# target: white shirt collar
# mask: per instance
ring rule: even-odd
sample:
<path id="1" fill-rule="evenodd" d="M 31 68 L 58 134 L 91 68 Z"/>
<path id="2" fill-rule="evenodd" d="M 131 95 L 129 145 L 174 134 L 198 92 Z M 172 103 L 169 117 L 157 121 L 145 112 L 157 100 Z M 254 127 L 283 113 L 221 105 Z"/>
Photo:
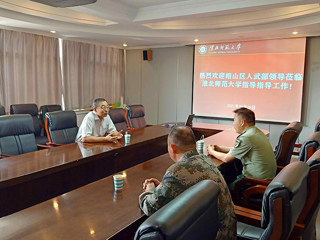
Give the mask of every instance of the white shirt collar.
<path id="1" fill-rule="evenodd" d="M 94 111 L 92 111 L 94 115 L 94 119 L 96 120 L 100 120 L 100 119 L 96 112 Z"/>

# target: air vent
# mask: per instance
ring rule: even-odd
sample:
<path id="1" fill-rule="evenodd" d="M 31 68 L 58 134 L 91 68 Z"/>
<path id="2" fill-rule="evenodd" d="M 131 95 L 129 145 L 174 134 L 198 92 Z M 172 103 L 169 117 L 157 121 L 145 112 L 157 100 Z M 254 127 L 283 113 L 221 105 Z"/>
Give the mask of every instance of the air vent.
<path id="1" fill-rule="evenodd" d="M 98 0 L 30 0 L 32 1 L 40 3 L 51 6 L 56 7 L 64 8 L 65 7 L 71 7 L 83 5 L 95 3 Z"/>

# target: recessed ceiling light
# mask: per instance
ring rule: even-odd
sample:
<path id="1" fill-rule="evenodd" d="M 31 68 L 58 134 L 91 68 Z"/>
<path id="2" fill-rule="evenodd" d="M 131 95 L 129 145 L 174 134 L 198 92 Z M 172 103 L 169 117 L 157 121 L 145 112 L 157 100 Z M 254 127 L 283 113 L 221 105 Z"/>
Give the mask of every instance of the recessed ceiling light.
<path id="1" fill-rule="evenodd" d="M 127 44 L 125 43 L 124 42 L 123 47 L 127 47 Z"/>
<path id="2" fill-rule="evenodd" d="M 198 39 L 194 39 L 195 42 L 198 42 L 200 40 Z"/>
<path id="3" fill-rule="evenodd" d="M 292 32 L 292 34 L 298 34 L 298 32 L 294 31 L 296 32 Z"/>
<path id="4" fill-rule="evenodd" d="M 56 33 L 56 31 L 52 30 L 53 31 L 49 31 L 52 33 Z"/>

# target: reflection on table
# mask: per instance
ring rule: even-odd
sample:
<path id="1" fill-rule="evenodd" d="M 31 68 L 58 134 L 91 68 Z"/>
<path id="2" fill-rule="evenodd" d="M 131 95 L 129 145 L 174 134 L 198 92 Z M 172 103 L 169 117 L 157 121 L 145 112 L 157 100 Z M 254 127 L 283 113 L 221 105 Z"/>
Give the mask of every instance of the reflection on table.
<path id="1" fill-rule="evenodd" d="M 0 216 L 5 216 L 75 189 L 108 176 L 114 173 L 128 168 L 167 152 L 167 136 L 170 130 L 160 126 L 153 126 L 146 128 L 132 131 L 131 144 L 124 147 L 124 138 L 117 142 L 90 144 L 74 143 L 57 147 L 7 158 L 1 159 L 0 164 Z"/>

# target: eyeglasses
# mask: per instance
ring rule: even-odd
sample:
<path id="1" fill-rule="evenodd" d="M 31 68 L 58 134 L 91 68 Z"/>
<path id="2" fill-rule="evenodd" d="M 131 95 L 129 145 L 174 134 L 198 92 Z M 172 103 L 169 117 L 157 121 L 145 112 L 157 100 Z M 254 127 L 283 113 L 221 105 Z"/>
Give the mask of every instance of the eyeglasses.
<path id="1" fill-rule="evenodd" d="M 101 108 L 103 110 L 108 110 L 109 108 L 109 106 L 101 105 L 103 106 L 98 107 Z"/>

